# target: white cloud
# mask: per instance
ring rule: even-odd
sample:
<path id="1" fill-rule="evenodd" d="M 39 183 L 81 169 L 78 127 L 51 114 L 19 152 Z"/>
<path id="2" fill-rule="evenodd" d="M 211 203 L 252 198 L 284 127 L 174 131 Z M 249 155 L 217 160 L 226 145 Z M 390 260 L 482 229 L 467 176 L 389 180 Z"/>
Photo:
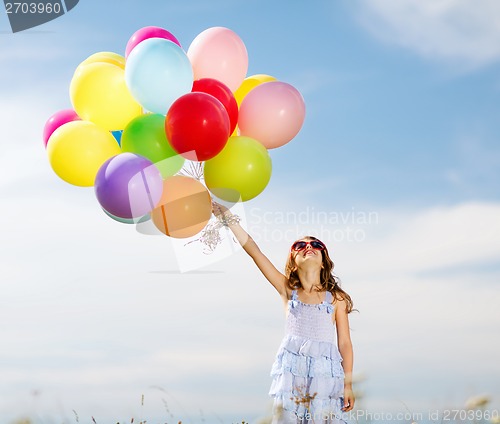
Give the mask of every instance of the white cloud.
<path id="1" fill-rule="evenodd" d="M 462 68 L 468 69 L 484 65 L 497 60 L 500 56 L 500 4 L 495 0 L 480 0 L 472 2 L 467 0 L 368 0 L 357 4 L 358 17 L 363 26 L 376 37 L 385 42 L 402 46 L 430 59 L 449 60 Z"/>
<path id="2" fill-rule="evenodd" d="M 387 211 L 379 211 L 380 222 L 366 229 L 367 241 L 357 246 L 349 245 L 347 251 L 341 253 L 345 265 L 355 270 L 356 266 L 355 260 L 356 252 L 364 258 L 363 266 L 376 273 L 385 273 L 414 275 L 421 272 L 448 268 L 470 266 L 496 262 L 500 256 L 500 246 L 497 242 L 500 238 L 500 205 L 493 203 L 476 203 L 472 202 L 453 206 L 434 207 L 418 211 L 402 213 Z M 355 271 L 356 275 L 361 271 Z"/>

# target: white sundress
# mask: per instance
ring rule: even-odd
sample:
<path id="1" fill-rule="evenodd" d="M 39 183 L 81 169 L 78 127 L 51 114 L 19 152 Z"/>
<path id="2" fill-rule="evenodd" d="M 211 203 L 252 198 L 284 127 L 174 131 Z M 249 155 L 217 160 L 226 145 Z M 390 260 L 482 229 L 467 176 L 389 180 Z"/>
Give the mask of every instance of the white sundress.
<path id="1" fill-rule="evenodd" d="M 348 424 L 342 418 L 344 402 L 344 371 L 341 363 L 343 359 L 335 342 L 336 330 L 332 317 L 334 310 L 332 294 L 327 290 L 325 300 L 320 304 L 306 304 L 299 300 L 295 289 L 288 303 L 288 315 L 286 320 L 285 335 L 276 356 L 271 373 L 273 379 L 269 393 L 274 399 L 272 424 Z"/>

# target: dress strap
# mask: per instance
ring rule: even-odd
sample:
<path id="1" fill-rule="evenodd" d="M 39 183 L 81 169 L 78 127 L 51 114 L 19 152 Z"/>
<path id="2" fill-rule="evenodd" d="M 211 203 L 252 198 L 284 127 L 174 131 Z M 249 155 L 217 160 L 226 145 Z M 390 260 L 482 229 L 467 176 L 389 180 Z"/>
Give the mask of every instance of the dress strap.
<path id="1" fill-rule="evenodd" d="M 326 291 L 325 300 L 327 303 L 331 304 L 333 301 L 333 296 L 331 292 L 330 291 Z"/>
<path id="2" fill-rule="evenodd" d="M 297 294 L 297 290 L 296 289 L 292 291 L 292 294 L 291 299 L 293 300 L 297 300 L 298 298 Z"/>

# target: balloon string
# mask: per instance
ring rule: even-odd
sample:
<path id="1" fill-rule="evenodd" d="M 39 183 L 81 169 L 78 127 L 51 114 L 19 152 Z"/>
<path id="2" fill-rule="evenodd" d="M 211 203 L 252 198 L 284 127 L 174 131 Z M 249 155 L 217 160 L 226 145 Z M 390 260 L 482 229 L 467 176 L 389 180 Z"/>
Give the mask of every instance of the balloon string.
<path id="1" fill-rule="evenodd" d="M 202 231 L 200 237 L 185 244 L 184 246 L 194 242 L 199 242 L 206 246 L 203 251 L 205 254 L 209 254 L 213 253 L 218 245 L 222 242 L 222 238 L 220 234 L 220 228 L 227 227 L 232 224 L 238 223 L 242 220 L 238 215 L 232 214 L 229 216 L 222 214 L 221 216 L 217 216 L 215 221 L 209 222 L 206 227 Z"/>
<path id="2" fill-rule="evenodd" d="M 203 180 L 204 179 L 203 170 L 203 166 L 201 162 L 197 162 L 189 161 L 186 167 L 186 164 L 179 172 L 180 175 L 191 177 L 199 181 Z"/>

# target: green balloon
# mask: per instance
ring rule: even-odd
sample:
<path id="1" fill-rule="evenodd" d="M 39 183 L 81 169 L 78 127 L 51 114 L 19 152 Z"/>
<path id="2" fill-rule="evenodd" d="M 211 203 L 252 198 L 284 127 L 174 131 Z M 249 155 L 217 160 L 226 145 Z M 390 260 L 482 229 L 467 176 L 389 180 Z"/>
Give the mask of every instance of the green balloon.
<path id="1" fill-rule="evenodd" d="M 121 137 L 121 148 L 122 152 L 131 152 L 145 157 L 154 163 L 160 171 L 164 179 L 177 173 L 182 167 L 184 163 L 184 158 L 175 151 L 170 144 L 166 136 L 165 127 L 165 116 L 160 114 L 145 114 L 137 117 L 130 121 L 124 130 Z"/>
<path id="2" fill-rule="evenodd" d="M 220 199 L 233 202 L 250 200 L 262 192 L 270 180 L 272 169 L 272 163 L 267 149 L 259 142 L 252 138 L 244 136 L 232 136 L 221 152 L 213 158 L 205 161 L 204 170 L 205 183 L 210 191 Z"/>

